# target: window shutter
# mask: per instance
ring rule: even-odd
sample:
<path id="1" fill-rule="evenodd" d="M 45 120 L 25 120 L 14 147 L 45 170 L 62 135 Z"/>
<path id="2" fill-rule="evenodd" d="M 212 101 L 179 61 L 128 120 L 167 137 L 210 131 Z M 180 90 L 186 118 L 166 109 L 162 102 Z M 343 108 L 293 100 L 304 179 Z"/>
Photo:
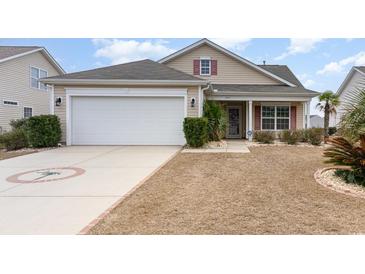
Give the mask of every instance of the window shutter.
<path id="1" fill-rule="evenodd" d="M 217 60 L 211 60 L 211 75 L 217 75 Z"/>
<path id="2" fill-rule="evenodd" d="M 290 124 L 290 129 L 296 129 L 296 106 L 291 106 Z"/>
<path id="3" fill-rule="evenodd" d="M 255 106 L 255 124 L 254 129 L 257 130 L 261 130 L 261 106 Z"/>
<path id="4" fill-rule="evenodd" d="M 200 60 L 193 60 L 193 74 L 196 75 L 200 75 Z"/>

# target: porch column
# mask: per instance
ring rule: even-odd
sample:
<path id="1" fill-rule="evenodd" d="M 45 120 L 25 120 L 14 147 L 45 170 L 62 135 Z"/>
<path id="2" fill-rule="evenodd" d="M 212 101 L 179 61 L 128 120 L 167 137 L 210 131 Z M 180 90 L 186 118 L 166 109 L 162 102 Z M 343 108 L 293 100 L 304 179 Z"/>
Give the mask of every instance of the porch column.
<path id="1" fill-rule="evenodd" d="M 306 102 L 302 102 L 303 116 L 303 129 L 306 129 Z"/>
<path id="2" fill-rule="evenodd" d="M 249 105 L 248 112 L 248 133 L 249 141 L 252 141 L 253 137 L 253 127 L 252 129 L 253 125 L 252 104 L 252 100 L 249 100 L 248 105 Z"/>
<path id="3" fill-rule="evenodd" d="M 249 114 L 248 107 L 248 101 L 246 101 L 245 104 L 245 138 L 248 139 L 248 112 Z"/>
<path id="4" fill-rule="evenodd" d="M 310 128 L 310 101 L 307 101 L 306 105 L 308 106 L 306 106 L 307 116 L 306 115 L 307 122 L 307 128 Z"/>

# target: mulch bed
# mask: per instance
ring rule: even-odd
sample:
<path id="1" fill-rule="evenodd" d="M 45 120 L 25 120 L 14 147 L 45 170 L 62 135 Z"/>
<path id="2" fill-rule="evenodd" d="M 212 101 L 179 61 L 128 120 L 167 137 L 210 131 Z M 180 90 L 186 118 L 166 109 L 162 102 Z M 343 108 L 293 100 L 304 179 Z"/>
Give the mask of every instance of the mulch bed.
<path id="1" fill-rule="evenodd" d="M 313 175 L 320 167 L 327 167 L 323 163 L 322 148 L 290 146 L 268 147 L 250 147 L 251 153 L 243 154 L 180 154 L 171 161 L 131 195 L 124 200 L 108 215 L 89 231 L 90 234 L 352 234 L 365 233 L 365 200 L 341 194 L 324 187 L 317 183 Z"/>

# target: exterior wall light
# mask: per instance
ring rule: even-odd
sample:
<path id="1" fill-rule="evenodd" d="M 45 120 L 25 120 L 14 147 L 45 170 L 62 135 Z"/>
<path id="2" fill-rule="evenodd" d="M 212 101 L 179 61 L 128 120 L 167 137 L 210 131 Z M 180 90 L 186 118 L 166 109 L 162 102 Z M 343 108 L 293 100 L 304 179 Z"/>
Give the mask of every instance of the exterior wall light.
<path id="1" fill-rule="evenodd" d="M 55 101 L 55 105 L 57 106 L 61 106 L 62 102 L 62 97 L 57 97 Z"/>
<path id="2" fill-rule="evenodd" d="M 195 106 L 196 99 L 193 97 L 191 99 L 191 107 L 194 108 Z"/>

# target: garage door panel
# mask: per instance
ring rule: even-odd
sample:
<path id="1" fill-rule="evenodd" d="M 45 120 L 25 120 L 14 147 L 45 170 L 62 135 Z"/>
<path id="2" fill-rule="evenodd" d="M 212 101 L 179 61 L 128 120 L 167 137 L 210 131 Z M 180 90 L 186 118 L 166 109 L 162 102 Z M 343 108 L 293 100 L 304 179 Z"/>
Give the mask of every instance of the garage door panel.
<path id="1" fill-rule="evenodd" d="M 181 145 L 185 143 L 182 126 L 184 115 L 184 101 L 183 97 L 72 97 L 72 144 L 79 145 L 176 145 Z"/>

